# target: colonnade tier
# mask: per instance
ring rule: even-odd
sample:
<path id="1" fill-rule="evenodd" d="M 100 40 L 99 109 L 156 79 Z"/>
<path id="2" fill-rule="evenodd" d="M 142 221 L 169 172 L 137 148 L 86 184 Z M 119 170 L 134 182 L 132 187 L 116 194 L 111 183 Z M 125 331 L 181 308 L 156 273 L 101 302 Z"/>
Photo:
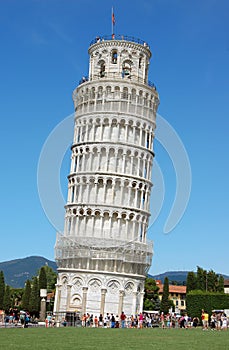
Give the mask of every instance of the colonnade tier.
<path id="1" fill-rule="evenodd" d="M 69 178 L 68 195 L 67 205 L 91 205 L 112 206 L 118 208 L 123 208 L 125 202 L 125 207 L 149 212 L 150 194 L 151 184 L 133 179 L 122 178 L 114 176 L 113 178 L 111 173 L 110 176 L 106 177 L 102 175 L 98 176 L 77 176 Z"/>
<path id="2" fill-rule="evenodd" d="M 85 143 L 98 143 L 98 142 L 115 144 L 119 143 L 124 146 L 135 147 L 139 148 L 139 150 L 146 150 L 151 151 L 153 150 L 154 128 L 154 124 L 145 123 L 130 119 L 119 116 L 118 118 L 113 117 L 109 120 L 108 116 L 104 116 L 98 115 L 92 116 L 91 113 L 86 121 L 85 118 L 76 119 L 75 122 L 74 137 L 73 146 Z"/>
<path id="3" fill-rule="evenodd" d="M 104 144 L 94 144 L 96 143 L 88 144 L 83 145 L 82 144 L 72 147 L 71 164 L 71 168 L 69 178 L 75 174 L 86 173 L 84 174 L 96 173 L 109 174 L 132 177 L 137 179 L 141 178 L 144 181 L 151 181 L 151 175 L 153 159 L 153 153 L 133 147 L 129 147 L 120 145 L 113 145 L 108 143 Z"/>
<path id="4" fill-rule="evenodd" d="M 68 207 L 66 211 L 65 222 L 65 235 L 73 237 L 86 237 L 100 239 L 115 239 L 123 240 L 127 242 L 133 241 L 146 243 L 146 238 L 148 225 L 149 215 L 148 213 L 125 209 L 110 207 L 104 206 L 104 208 L 96 206 L 86 208 L 81 205 L 70 208 Z"/>
<path id="5" fill-rule="evenodd" d="M 82 216 L 86 216 L 91 215 L 89 216 L 103 217 L 107 215 L 112 218 L 116 218 L 120 219 L 121 218 L 125 220 L 130 221 L 132 220 L 141 222 L 145 224 L 148 224 L 149 213 L 144 211 L 130 209 L 122 207 L 122 208 L 111 206 L 111 207 L 105 205 L 103 206 L 94 205 L 96 206 L 76 205 L 67 205 L 66 208 L 66 217 Z"/>
<path id="6" fill-rule="evenodd" d="M 131 119 L 137 119 L 141 124 L 146 123 L 153 123 L 155 129 L 156 113 L 159 101 L 157 96 L 148 94 L 148 92 L 144 94 L 142 90 L 140 90 L 138 96 L 136 93 L 136 89 L 132 89 L 129 93 L 130 88 L 126 87 L 121 91 L 119 86 L 114 86 L 112 91 L 112 86 L 102 86 L 94 87 L 93 83 L 89 82 L 85 83 L 88 87 L 85 92 L 78 87 L 79 91 L 73 93 L 73 99 L 78 118 L 90 113 L 97 114 L 100 112 L 111 113 L 122 113 L 122 118 L 124 114 Z"/>
<path id="7" fill-rule="evenodd" d="M 73 92 L 73 99 L 76 105 L 76 107 L 82 103 L 93 100 L 97 101 L 104 98 L 110 100 L 114 99 L 117 100 L 127 100 L 134 104 L 143 105 L 150 108 L 153 110 L 158 107 L 159 101 L 158 94 L 154 88 L 144 84 L 139 84 L 129 78 L 127 79 L 118 79 L 118 76 L 111 73 L 111 79 L 108 79 L 108 77 L 102 78 L 98 77 L 97 81 L 87 81 L 77 87 Z"/>

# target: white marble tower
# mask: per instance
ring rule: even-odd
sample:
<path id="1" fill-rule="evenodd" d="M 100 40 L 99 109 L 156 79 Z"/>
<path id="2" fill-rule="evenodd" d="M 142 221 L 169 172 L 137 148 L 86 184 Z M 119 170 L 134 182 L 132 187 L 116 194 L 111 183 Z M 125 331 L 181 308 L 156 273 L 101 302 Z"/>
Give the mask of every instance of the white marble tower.
<path id="1" fill-rule="evenodd" d="M 58 272 L 54 312 L 72 312 L 77 311 L 96 315 L 107 313 L 119 314 L 123 311 L 129 315 L 142 311 L 144 292 L 144 281 L 152 260 L 152 242 L 148 241 L 146 236 L 150 213 L 151 172 L 154 154 L 153 144 L 156 115 L 159 99 L 155 86 L 148 81 L 148 73 L 151 51 L 146 43 L 132 37 L 120 36 L 99 37 L 90 44 L 89 50 L 90 60 L 88 77 L 83 77 L 73 94 L 75 113 L 74 138 L 72 146 L 71 168 L 68 178 L 68 197 L 66 207 L 64 234 L 57 234 L 55 250 Z"/>

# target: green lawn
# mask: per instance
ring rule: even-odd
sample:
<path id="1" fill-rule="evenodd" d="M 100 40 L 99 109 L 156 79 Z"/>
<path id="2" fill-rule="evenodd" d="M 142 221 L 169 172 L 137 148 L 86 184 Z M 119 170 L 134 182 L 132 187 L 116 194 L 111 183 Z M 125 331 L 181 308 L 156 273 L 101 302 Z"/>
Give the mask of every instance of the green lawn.
<path id="1" fill-rule="evenodd" d="M 100 350 L 127 350 L 131 349 L 146 350 L 154 349 L 161 350 L 173 350 L 178 349 L 187 350 L 192 349 L 225 350 L 229 350 L 229 331 L 203 331 L 199 329 L 115 329 L 76 328 L 68 327 L 64 328 L 39 328 L 17 329 L 0 329 L 0 346 L 1 350 L 39 350 L 69 350 L 78 349 L 87 350 L 91 349 Z"/>

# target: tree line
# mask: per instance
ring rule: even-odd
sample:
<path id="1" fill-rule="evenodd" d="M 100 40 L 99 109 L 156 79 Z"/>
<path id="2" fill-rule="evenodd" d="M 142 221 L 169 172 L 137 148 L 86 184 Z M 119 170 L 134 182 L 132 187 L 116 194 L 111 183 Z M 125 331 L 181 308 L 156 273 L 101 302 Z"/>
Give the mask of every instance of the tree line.
<path id="1" fill-rule="evenodd" d="M 24 310 L 29 311 L 30 314 L 36 317 L 40 316 L 39 315 L 40 309 L 40 289 L 47 289 L 48 292 L 51 292 L 55 290 L 55 287 L 57 276 L 56 272 L 52 268 L 48 266 L 42 266 L 38 272 L 37 276 L 33 276 L 31 280 L 27 280 L 24 288 L 13 288 L 6 284 L 3 271 L 0 271 L 0 310 L 4 310 L 6 314 L 9 314 L 11 309 L 15 309 L 15 307 L 19 310 Z M 47 309 L 53 307 L 48 305 Z"/>
<path id="2" fill-rule="evenodd" d="M 189 272 L 187 276 L 186 286 L 187 288 L 186 293 L 188 293 L 191 291 L 196 290 L 210 292 L 224 292 L 224 277 L 221 275 L 216 274 L 212 269 L 208 271 L 198 266 L 197 267 L 197 272 Z"/>

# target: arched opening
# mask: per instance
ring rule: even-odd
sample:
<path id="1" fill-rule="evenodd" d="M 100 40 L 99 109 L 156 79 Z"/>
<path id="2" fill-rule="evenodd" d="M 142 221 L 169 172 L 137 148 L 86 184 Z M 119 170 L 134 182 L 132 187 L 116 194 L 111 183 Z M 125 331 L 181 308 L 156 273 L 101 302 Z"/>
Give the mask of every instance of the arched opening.
<path id="1" fill-rule="evenodd" d="M 127 60 L 123 62 L 122 67 L 122 73 L 123 77 L 126 76 L 130 76 L 131 72 L 131 61 L 129 60 Z"/>
<path id="2" fill-rule="evenodd" d="M 99 62 L 100 70 L 100 77 L 104 77 L 105 75 L 105 68 L 106 70 L 105 66 L 105 62 L 106 61 L 102 60 Z"/>
<path id="3" fill-rule="evenodd" d="M 113 64 L 117 64 L 117 56 L 118 58 L 117 50 L 112 50 L 112 54 L 111 61 Z"/>
<path id="4" fill-rule="evenodd" d="M 123 90 L 123 91 L 122 95 L 123 99 L 128 99 L 128 88 L 124 87 Z"/>

